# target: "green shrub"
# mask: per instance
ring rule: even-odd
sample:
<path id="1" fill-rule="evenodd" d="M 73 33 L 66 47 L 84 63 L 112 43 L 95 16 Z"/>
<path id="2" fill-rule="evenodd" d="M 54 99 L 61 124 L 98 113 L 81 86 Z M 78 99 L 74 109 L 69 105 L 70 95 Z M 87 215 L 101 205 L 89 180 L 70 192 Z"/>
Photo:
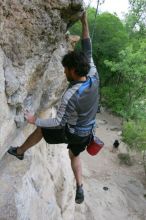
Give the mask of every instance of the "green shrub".
<path id="1" fill-rule="evenodd" d="M 140 121 L 129 121 L 124 123 L 123 126 L 122 137 L 123 135 L 123 141 L 127 143 L 130 147 L 138 150 L 146 150 L 146 121 L 142 120 L 138 120 Z"/>
<path id="2" fill-rule="evenodd" d="M 141 97 L 132 103 L 129 103 L 128 100 L 124 94 L 124 92 L 127 93 L 127 91 L 125 85 L 122 88 L 122 86 L 117 87 L 115 86 L 103 87 L 101 90 L 101 97 L 102 105 L 104 105 L 108 107 L 112 112 L 117 114 L 117 115 L 121 116 L 126 119 L 139 120 L 145 120 L 146 118 L 146 99 L 143 98 L 145 97 Z"/>
<path id="3" fill-rule="evenodd" d="M 124 164 L 130 166 L 132 165 L 132 163 L 130 155 L 126 153 L 120 153 L 119 152 L 118 157 L 120 161 L 120 164 Z"/>

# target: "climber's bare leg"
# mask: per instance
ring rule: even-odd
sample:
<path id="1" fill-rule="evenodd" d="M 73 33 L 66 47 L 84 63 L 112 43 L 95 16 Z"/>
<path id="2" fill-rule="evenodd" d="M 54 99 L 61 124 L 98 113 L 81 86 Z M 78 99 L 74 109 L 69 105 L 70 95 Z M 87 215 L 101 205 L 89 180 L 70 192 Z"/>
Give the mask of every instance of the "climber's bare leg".
<path id="1" fill-rule="evenodd" d="M 42 138 L 43 137 L 41 128 L 39 127 L 37 127 L 35 131 L 31 134 L 21 146 L 17 148 L 17 153 L 21 155 L 22 154 L 30 148 L 37 144 Z"/>
<path id="2" fill-rule="evenodd" d="M 79 156 L 74 156 L 72 152 L 71 151 L 70 149 L 69 151 L 69 155 L 71 162 L 71 166 L 75 177 L 76 183 L 76 184 L 80 186 L 81 184 L 82 186 L 82 170 L 81 161 Z"/>

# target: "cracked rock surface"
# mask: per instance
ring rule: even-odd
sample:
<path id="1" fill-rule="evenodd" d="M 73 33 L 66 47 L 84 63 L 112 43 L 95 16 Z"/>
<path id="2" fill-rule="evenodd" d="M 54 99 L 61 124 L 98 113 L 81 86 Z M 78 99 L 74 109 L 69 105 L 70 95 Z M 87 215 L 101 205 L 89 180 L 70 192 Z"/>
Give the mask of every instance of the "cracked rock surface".
<path id="1" fill-rule="evenodd" d="M 72 172 L 68 168 L 70 165 L 66 148 L 60 146 L 48 146 L 43 140 L 34 148 L 26 153 L 24 161 L 20 161 L 6 153 L 10 145 L 17 146 L 21 145 L 31 132 L 35 129 L 32 125 L 28 125 L 24 119 L 24 110 L 27 109 L 41 115 L 41 117 L 49 117 L 56 111 L 51 108 L 58 105 L 62 92 L 67 86 L 61 61 L 63 55 L 67 52 L 69 47 L 65 35 L 68 28 L 81 16 L 83 9 L 83 0 L 47 0 L 13 0 L 9 1 L 0 1 L 0 163 L 1 177 L 0 186 L 1 190 L 0 195 L 0 219 L 11 220 L 27 220 L 48 219 L 46 218 L 57 220 L 68 219 L 68 215 L 74 207 L 73 203 L 74 199 L 73 188 L 74 183 Z M 70 206 L 66 207 L 69 202 Z"/>

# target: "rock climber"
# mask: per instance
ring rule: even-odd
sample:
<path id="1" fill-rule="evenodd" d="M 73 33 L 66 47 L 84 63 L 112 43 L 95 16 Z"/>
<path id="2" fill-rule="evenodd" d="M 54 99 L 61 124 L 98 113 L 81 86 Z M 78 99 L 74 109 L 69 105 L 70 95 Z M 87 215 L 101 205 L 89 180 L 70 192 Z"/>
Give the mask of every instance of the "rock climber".
<path id="1" fill-rule="evenodd" d="M 30 112 L 26 112 L 25 116 L 28 123 L 36 125 L 36 129 L 26 140 L 21 146 L 17 147 L 9 147 L 8 153 L 17 157 L 18 159 L 23 160 L 25 152 L 30 148 L 35 145 L 43 138 L 44 138 L 47 143 L 51 144 L 68 143 L 67 147 L 69 150 L 69 155 L 71 162 L 71 166 L 75 177 L 76 183 L 76 189 L 75 202 L 79 204 L 84 201 L 84 195 L 82 177 L 82 170 L 80 157 L 80 153 L 85 150 L 87 146 L 91 140 L 93 136 L 93 128 L 95 124 L 95 119 L 98 107 L 98 95 L 99 79 L 97 71 L 92 58 L 92 51 L 86 12 L 84 12 L 80 20 L 82 25 L 82 47 L 83 51 L 74 51 L 70 52 L 64 56 L 62 60 L 62 64 L 64 68 L 64 72 L 67 79 L 69 83 L 68 87 L 62 96 L 60 107 L 58 109 L 55 118 L 42 119 L 37 117 Z"/>

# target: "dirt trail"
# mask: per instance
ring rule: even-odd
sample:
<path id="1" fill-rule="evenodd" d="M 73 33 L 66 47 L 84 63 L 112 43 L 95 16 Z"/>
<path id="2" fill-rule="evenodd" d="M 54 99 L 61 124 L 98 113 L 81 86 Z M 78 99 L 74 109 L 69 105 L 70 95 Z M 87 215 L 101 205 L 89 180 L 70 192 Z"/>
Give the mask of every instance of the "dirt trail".
<path id="1" fill-rule="evenodd" d="M 93 157 L 89 155 L 85 152 L 82 157 L 84 165 L 83 170 L 84 179 L 85 199 L 85 203 L 80 206 L 76 206 L 76 211 L 75 220 L 146 220 L 146 199 L 143 197 L 146 193 L 146 187 L 143 186 L 146 181 L 144 171 L 142 163 L 142 158 L 140 154 L 136 153 L 132 153 L 133 166 L 129 166 L 119 163 L 118 154 L 120 152 L 125 152 L 126 150 L 124 143 L 120 143 L 119 151 L 115 153 L 111 152 L 113 142 L 116 139 L 121 140 L 120 134 L 121 124 L 119 119 L 107 113 L 103 113 L 97 115 L 98 128 L 96 130 L 96 134 L 104 141 L 105 145 L 104 149 L 100 152 L 97 156 Z"/>

